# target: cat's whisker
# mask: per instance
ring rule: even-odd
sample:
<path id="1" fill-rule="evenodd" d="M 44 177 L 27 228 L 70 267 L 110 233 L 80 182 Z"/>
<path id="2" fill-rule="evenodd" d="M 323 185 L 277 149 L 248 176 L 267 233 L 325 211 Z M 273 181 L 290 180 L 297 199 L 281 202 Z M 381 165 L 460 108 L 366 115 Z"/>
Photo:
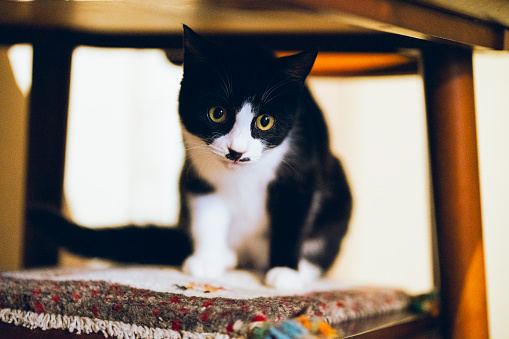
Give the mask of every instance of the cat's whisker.
<path id="1" fill-rule="evenodd" d="M 284 95 L 296 92 L 298 92 L 298 90 L 291 90 L 283 92 L 282 92 L 270 97 L 270 98 L 263 103 L 267 104 L 281 96 Z"/>
<path id="2" fill-rule="evenodd" d="M 229 78 L 228 74 L 223 68 L 222 71 L 223 75 L 224 73 L 224 78 L 220 71 L 216 69 L 217 70 L 215 70 L 221 81 L 221 86 L 224 91 L 225 91 L 226 97 L 225 99 L 224 97 L 222 98 L 226 100 L 226 102 L 232 93 L 232 89 L 231 82 Z"/>
<path id="3" fill-rule="evenodd" d="M 210 152 L 201 152 L 201 154 L 197 154 L 200 156 L 198 157 L 193 157 L 189 154 L 187 154 L 187 158 L 185 158 L 189 160 L 190 167 L 189 165 L 188 168 L 186 172 L 186 178 L 190 177 L 189 176 L 189 173 L 193 167 L 196 168 L 200 167 L 197 163 L 201 164 L 206 165 L 215 158 Z"/>
<path id="4" fill-rule="evenodd" d="M 291 83 L 287 80 L 283 80 L 279 82 L 271 86 L 272 85 L 267 86 L 261 98 L 262 102 L 266 102 L 264 101 L 275 91 L 285 85 L 289 83 Z"/>
<path id="5" fill-rule="evenodd" d="M 281 86 L 281 85 L 289 82 L 288 79 L 283 79 L 276 83 L 274 83 L 275 77 L 276 79 L 276 74 L 274 74 L 268 84 L 266 88 L 266 91 Z"/>
<path id="6" fill-rule="evenodd" d="M 296 173 L 298 172 L 296 168 L 289 163 L 289 162 L 284 159 L 281 159 L 281 162 L 288 166 L 288 167 Z"/>
<path id="7" fill-rule="evenodd" d="M 206 145 L 197 145 L 195 146 L 189 147 L 185 147 L 185 150 L 188 151 L 198 149 L 208 148 L 210 146 Z"/>

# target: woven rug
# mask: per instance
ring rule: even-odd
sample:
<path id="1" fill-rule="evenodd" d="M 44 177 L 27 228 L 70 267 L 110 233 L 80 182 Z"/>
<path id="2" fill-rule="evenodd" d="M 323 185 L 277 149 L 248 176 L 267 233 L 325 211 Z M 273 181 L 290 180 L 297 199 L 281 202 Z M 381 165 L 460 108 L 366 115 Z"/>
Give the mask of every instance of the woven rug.
<path id="1" fill-rule="evenodd" d="M 411 298 L 405 293 L 396 289 L 365 287 L 352 287 L 324 280 L 316 282 L 301 291 L 282 291 L 269 288 L 261 284 L 256 276 L 246 272 L 234 271 L 217 280 L 198 279 L 182 274 L 178 269 L 142 266 L 101 269 L 50 269 L 0 273 L 0 321 L 34 329 L 61 329 L 77 333 L 102 333 L 106 336 L 126 338 L 245 338 L 253 334 L 253 329 L 261 324 L 276 323 L 300 316 L 312 318 L 318 317 L 328 324 L 337 324 L 349 320 L 402 310 L 408 307 Z"/>

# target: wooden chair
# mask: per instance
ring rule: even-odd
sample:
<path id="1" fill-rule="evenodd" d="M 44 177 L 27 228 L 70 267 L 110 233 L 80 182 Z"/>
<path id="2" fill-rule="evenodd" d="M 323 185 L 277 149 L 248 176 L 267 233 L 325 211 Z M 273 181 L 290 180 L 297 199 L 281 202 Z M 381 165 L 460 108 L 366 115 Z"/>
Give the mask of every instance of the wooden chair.
<path id="1" fill-rule="evenodd" d="M 393 55 L 403 50 L 418 51 L 416 59 L 402 58 L 395 68 L 384 66 L 371 68 L 368 73 L 412 72 L 420 71 L 424 79 L 432 180 L 434 215 L 440 273 L 441 312 L 440 321 L 443 336 L 458 338 L 488 338 L 488 332 L 475 116 L 472 65 L 472 48 L 509 49 L 507 32 L 509 13 L 498 13 L 488 22 L 482 14 L 491 9 L 496 0 L 482 2 L 477 11 L 468 6 L 444 7 L 440 1 L 401 2 L 388 0 L 324 1 L 317 2 L 309 0 L 276 1 L 261 6 L 244 1 L 189 2 L 187 6 L 158 8 L 151 4 L 132 0 L 127 2 L 0 2 L 0 44 L 30 43 L 34 46 L 33 78 L 30 99 L 29 144 L 25 207 L 42 202 L 60 206 L 62 202 L 63 174 L 72 50 L 79 45 L 110 47 L 163 48 L 173 54 L 181 48 L 181 22 L 220 40 L 249 39 L 280 51 L 300 50 L 309 47 L 318 47 L 324 52 L 389 53 Z M 39 241 L 36 231 L 26 224 L 24 241 L 24 265 L 28 267 L 56 264 L 56 249 Z M 375 325 L 379 331 L 368 331 L 358 337 L 408 337 L 415 328 L 428 329 L 430 322 L 413 320 L 386 326 Z M 360 74 L 365 70 L 336 70 L 337 74 Z M 242 21 L 234 20 L 239 13 L 243 15 Z M 276 20 L 283 14 L 286 21 Z M 8 325 L 1 324 L 0 331 Z"/>

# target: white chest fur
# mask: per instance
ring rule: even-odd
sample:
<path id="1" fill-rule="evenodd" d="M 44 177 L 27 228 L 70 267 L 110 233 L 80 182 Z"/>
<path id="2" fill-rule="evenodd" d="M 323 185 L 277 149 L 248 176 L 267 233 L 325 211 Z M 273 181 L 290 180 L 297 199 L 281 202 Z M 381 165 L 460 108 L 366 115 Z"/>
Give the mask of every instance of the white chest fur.
<path id="1" fill-rule="evenodd" d="M 249 263 L 262 270 L 268 263 L 267 226 L 268 222 L 267 209 L 267 186 L 274 177 L 281 161 L 288 148 L 287 141 L 278 147 L 267 151 L 257 162 L 232 168 L 225 164 L 223 160 L 215 156 L 204 161 L 192 158 L 200 155 L 191 153 L 190 155 L 200 175 L 214 186 L 215 190 L 211 195 L 193 197 L 191 203 L 192 209 L 192 227 L 196 245 L 204 248 L 209 247 L 206 243 L 223 244 L 236 252 L 240 261 Z M 200 214 L 206 214 L 210 217 L 203 221 L 208 225 L 199 225 Z M 218 225 L 221 223 L 227 223 L 227 225 Z M 203 241 L 197 240 L 203 237 Z"/>
<path id="2" fill-rule="evenodd" d="M 288 149 L 288 139 L 276 148 L 264 150 L 261 141 L 251 137 L 250 122 L 253 117 L 249 105 L 245 105 L 237 117 L 237 121 L 231 133 L 215 140 L 211 145 L 207 145 L 200 139 L 184 130 L 184 139 L 189 157 L 199 176 L 211 183 L 215 189 L 212 194 L 191 197 L 191 225 L 195 246 L 195 257 L 201 257 L 201 261 L 222 261 L 221 257 L 231 257 L 233 250 L 241 262 L 246 262 L 260 269 L 265 268 L 268 262 L 267 226 L 268 222 L 267 209 L 267 185 L 274 179 L 276 171 Z M 233 164 L 225 158 L 230 148 L 240 148 L 245 156 L 251 158 L 249 162 Z M 229 260 L 222 265 L 232 265 Z M 203 266 L 211 266 L 210 262 Z"/>

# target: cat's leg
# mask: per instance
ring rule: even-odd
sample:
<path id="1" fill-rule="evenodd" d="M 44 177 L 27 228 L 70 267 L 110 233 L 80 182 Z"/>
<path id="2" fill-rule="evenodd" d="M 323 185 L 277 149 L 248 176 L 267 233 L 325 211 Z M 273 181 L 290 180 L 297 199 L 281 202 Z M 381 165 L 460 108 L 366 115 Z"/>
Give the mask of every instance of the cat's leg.
<path id="1" fill-rule="evenodd" d="M 322 271 L 319 267 L 301 258 L 301 250 L 302 244 L 305 239 L 306 223 L 309 222 L 309 214 L 312 210 L 313 198 L 313 191 L 292 182 L 290 184 L 276 183 L 271 187 L 269 199 L 269 213 L 271 220 L 271 247 L 270 259 L 271 269 L 267 272 L 265 280 L 266 284 L 280 289 L 300 289 L 310 282 L 317 279 L 321 275 Z"/>
<path id="2" fill-rule="evenodd" d="M 326 270 L 332 266 L 339 253 L 342 241 L 346 234 L 352 211 L 352 197 L 344 171 L 339 161 L 335 159 L 329 163 L 330 168 L 325 179 L 321 181 L 317 186 L 317 190 L 318 194 L 315 194 L 314 208 L 307 232 L 306 239 L 303 241 L 301 249 L 301 256 L 309 261 Z"/>
<path id="3" fill-rule="evenodd" d="M 228 245 L 228 232 L 230 221 L 230 214 L 227 206 L 221 198 L 213 193 L 208 195 L 198 196 L 190 199 L 191 221 L 191 227 L 194 243 L 194 253 L 185 260 L 183 267 L 183 271 L 197 277 L 213 278 L 220 276 L 227 270 L 235 267 L 237 263 L 237 257 L 235 253 Z"/>
<path id="4" fill-rule="evenodd" d="M 267 283 L 273 286 L 286 288 L 293 285 L 297 288 L 319 278 L 321 274 L 330 268 L 338 254 L 341 242 L 346 233 L 352 209 L 352 199 L 345 176 L 339 161 L 336 160 L 330 164 L 332 168 L 328 178 L 316 186 L 304 224 L 300 229 L 302 233 L 298 251 L 300 259 L 297 270 L 277 267 L 272 269 L 267 275 Z M 284 200 L 286 205 L 290 203 L 297 205 L 298 201 Z M 284 229 L 275 227 L 276 231 Z M 297 221 L 294 216 L 293 222 Z"/>

